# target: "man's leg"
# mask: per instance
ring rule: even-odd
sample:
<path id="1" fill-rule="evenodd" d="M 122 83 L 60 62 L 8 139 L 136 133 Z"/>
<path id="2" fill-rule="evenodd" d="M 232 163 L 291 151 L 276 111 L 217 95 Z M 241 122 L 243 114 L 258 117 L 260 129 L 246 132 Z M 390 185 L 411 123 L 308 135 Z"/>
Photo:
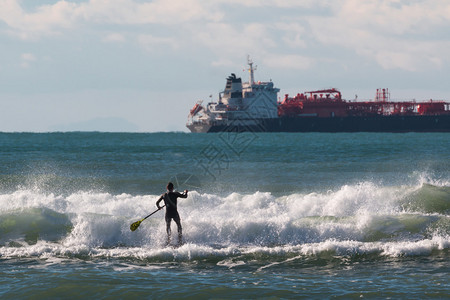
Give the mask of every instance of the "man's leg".
<path id="1" fill-rule="evenodd" d="M 174 220 L 177 226 L 178 230 L 178 244 L 181 245 L 182 243 L 182 228 L 181 223 L 179 215 L 176 219 L 175 217 Z"/>
<path id="2" fill-rule="evenodd" d="M 169 245 L 171 241 L 171 219 L 170 217 L 166 217 L 165 220 L 166 220 L 166 224 L 167 240 L 167 245 Z"/>

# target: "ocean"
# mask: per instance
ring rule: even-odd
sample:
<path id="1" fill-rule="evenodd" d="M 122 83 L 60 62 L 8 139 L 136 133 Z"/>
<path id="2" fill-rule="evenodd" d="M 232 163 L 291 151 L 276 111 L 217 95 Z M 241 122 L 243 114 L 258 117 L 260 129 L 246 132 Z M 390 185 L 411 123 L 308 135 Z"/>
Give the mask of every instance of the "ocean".
<path id="1" fill-rule="evenodd" d="M 69 132 L 65 133 L 0 133 L 0 299 L 173 299 L 178 298 L 205 299 L 354 298 L 417 299 L 450 297 L 450 135 L 446 133 L 222 133 L 214 134 Z M 130 231 L 130 225 L 156 210 L 156 202 L 170 180 L 178 191 L 189 190 L 188 199 L 179 199 L 178 207 L 183 227 L 183 244 L 177 247 L 175 234 L 171 245 L 166 245 L 164 211 L 159 211 L 141 223 L 136 231 Z M 172 231 L 176 233 L 176 226 L 172 222 Z"/>

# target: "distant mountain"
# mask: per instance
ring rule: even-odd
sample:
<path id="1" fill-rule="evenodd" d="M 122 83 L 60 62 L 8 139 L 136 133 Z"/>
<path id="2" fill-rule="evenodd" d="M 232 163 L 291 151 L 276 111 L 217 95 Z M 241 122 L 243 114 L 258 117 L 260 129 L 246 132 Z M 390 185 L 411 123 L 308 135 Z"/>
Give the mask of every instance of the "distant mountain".
<path id="1" fill-rule="evenodd" d="M 52 125 L 49 129 L 51 131 L 90 131 L 113 132 L 135 132 L 139 130 L 137 125 L 125 119 L 117 117 L 106 117 L 102 118 L 97 118 L 85 121 L 65 124 Z"/>

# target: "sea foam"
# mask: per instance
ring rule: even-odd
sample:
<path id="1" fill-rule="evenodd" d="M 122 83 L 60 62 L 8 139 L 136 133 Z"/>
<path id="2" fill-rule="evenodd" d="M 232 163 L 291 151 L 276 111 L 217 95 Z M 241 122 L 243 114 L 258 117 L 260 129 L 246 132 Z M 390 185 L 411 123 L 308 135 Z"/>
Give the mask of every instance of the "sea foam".
<path id="1" fill-rule="evenodd" d="M 76 256 L 84 258 L 101 257 L 129 257 L 137 259 L 180 259 L 185 260 L 214 256 L 219 258 L 223 265 L 241 265 L 238 259 L 226 263 L 226 258 L 265 253 L 271 255 L 317 255 L 321 253 L 332 253 L 339 256 L 369 254 L 388 256 L 411 255 L 427 255 L 433 252 L 448 249 L 450 241 L 449 190 L 447 186 L 439 186 L 426 183 L 415 186 L 378 186 L 370 181 L 354 185 L 345 185 L 336 190 L 319 193 L 291 194 L 278 197 L 264 191 L 247 194 L 232 193 L 227 195 L 208 194 L 191 191 L 187 199 L 179 199 L 179 210 L 182 220 L 185 245 L 178 248 L 166 247 L 164 212 L 160 211 L 141 223 L 140 227 L 132 233 L 129 228 L 130 224 L 156 210 L 157 195 L 137 195 L 88 192 L 77 192 L 66 196 L 32 190 L 19 190 L 9 194 L 0 195 L 0 256 L 5 257 L 55 257 Z M 174 233 L 176 224 L 172 224 Z"/>

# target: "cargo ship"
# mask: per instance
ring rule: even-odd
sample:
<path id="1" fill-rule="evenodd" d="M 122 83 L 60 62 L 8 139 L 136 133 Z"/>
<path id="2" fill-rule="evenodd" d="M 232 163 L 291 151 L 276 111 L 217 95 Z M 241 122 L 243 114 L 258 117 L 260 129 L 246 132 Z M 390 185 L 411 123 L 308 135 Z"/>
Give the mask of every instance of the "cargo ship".
<path id="1" fill-rule="evenodd" d="M 372 101 L 350 101 L 343 99 L 340 91 L 335 88 L 318 90 L 299 93 L 293 97 L 286 94 L 282 100 L 278 101 L 278 95 L 279 89 L 274 87 L 273 81 L 263 82 L 254 80 L 254 68 L 252 60 L 248 57 L 249 82 L 244 82 L 233 73 L 226 79 L 225 89 L 220 93 L 217 101 L 203 105 L 203 101 L 198 101 L 190 111 L 186 126 L 192 132 L 363 132 L 450 132 L 450 103 L 442 100 L 416 101 L 391 101 L 389 89 L 377 89 L 375 97 Z"/>

